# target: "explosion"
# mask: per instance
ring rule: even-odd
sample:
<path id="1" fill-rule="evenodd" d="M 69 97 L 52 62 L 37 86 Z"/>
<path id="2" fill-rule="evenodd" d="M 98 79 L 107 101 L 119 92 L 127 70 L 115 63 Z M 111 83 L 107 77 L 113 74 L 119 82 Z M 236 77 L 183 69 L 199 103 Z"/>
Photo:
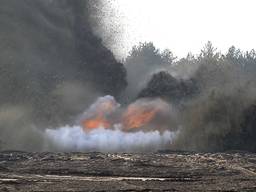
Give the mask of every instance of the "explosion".
<path id="1" fill-rule="evenodd" d="M 160 131 L 162 120 L 160 116 L 168 113 L 169 105 L 158 98 L 153 100 L 141 99 L 122 109 L 112 96 L 106 96 L 100 98 L 87 110 L 84 113 L 79 119 L 80 126 L 67 126 L 56 129 L 47 129 L 46 134 L 47 136 L 59 149 L 77 151 L 90 151 L 113 152 L 126 152 L 149 151 L 162 149 L 169 145 L 176 136 L 176 132 L 172 132 L 168 128 Z M 155 130 L 147 129 L 149 127 L 155 127 Z M 155 122 L 156 119 L 160 119 L 161 123 Z M 123 110 L 123 114 L 119 112 Z"/>
<path id="2" fill-rule="evenodd" d="M 111 124 L 105 119 L 101 117 L 96 117 L 98 118 L 85 120 L 82 122 L 82 126 L 83 126 L 85 130 L 90 129 L 95 129 L 100 127 L 109 128 L 111 127 Z"/>
<path id="3" fill-rule="evenodd" d="M 136 128 L 140 128 L 148 124 L 155 118 L 157 113 L 158 113 L 159 109 L 155 108 L 154 107 L 150 105 L 146 106 L 147 105 L 141 106 L 137 106 L 136 103 L 130 105 L 125 113 L 124 112 L 123 119 L 123 125 L 125 130 L 128 130 Z"/>
<path id="4" fill-rule="evenodd" d="M 85 131 L 94 129 L 102 127 L 105 128 L 110 128 L 112 125 L 113 124 L 109 121 L 108 116 L 114 112 L 119 106 L 119 105 L 115 100 L 114 98 L 110 96 L 106 96 L 106 97 L 101 98 L 93 105 L 91 107 L 85 114 L 81 121 L 81 124 Z"/>
<path id="5" fill-rule="evenodd" d="M 106 129 L 115 127 L 115 123 L 121 125 L 122 129 L 126 131 L 142 128 L 152 123 L 158 114 L 162 112 L 166 109 L 167 104 L 160 100 L 154 100 L 148 101 L 144 99 L 143 100 L 139 100 L 134 103 L 130 104 L 124 112 L 123 114 L 119 115 L 119 119 L 116 123 L 111 117 L 111 114 L 115 113 L 120 106 L 114 99 L 114 98 L 110 96 L 106 96 L 98 100 L 86 113 L 85 117 L 82 117 L 81 124 L 85 131 L 100 128 L 104 128 Z"/>

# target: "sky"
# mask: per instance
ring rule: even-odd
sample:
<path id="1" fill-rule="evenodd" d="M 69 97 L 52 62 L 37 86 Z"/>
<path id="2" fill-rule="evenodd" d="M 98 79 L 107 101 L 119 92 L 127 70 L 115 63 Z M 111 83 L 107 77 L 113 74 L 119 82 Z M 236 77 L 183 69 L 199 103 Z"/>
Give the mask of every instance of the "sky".
<path id="1" fill-rule="evenodd" d="M 112 47 L 117 55 L 126 56 L 133 46 L 141 42 L 153 42 L 157 48 L 163 49 L 168 48 L 178 57 L 185 57 L 189 52 L 198 54 L 205 44 L 210 40 L 217 49 L 224 53 L 233 45 L 243 50 L 250 50 L 256 47 L 256 24 L 255 26 L 256 13 L 255 9 L 256 5 L 256 0 L 111 0 L 111 5 L 115 11 L 116 18 L 118 16 L 118 24 L 122 26 L 121 36 Z"/>

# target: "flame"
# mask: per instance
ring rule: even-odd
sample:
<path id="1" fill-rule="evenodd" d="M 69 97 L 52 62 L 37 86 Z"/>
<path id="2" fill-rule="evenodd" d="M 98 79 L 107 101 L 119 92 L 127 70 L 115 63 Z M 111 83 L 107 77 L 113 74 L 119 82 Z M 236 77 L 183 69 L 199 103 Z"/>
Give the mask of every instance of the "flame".
<path id="1" fill-rule="evenodd" d="M 127 131 L 138 128 L 143 128 L 149 124 L 153 125 L 156 119 L 155 117 L 167 112 L 165 112 L 168 108 L 168 104 L 158 99 L 152 100 L 141 99 L 129 105 L 125 111 L 120 115 L 117 110 L 120 105 L 116 102 L 114 98 L 109 96 L 105 96 L 107 97 L 100 98 L 86 111 L 84 116 L 80 122 L 85 131 L 88 131 L 102 127 L 107 129 L 108 128 L 112 128 L 116 125 L 121 125 L 122 129 Z"/>
<path id="2" fill-rule="evenodd" d="M 109 123 L 106 119 L 101 117 L 98 117 L 94 119 L 90 119 L 82 121 L 82 123 L 81 123 L 84 128 L 84 129 L 88 130 L 86 129 L 95 129 L 100 127 L 109 128 L 111 127 L 111 123 Z"/>
<path id="3" fill-rule="evenodd" d="M 81 124 L 83 127 L 85 131 L 95 129 L 101 127 L 106 128 L 110 128 L 112 124 L 111 123 L 107 118 L 108 114 L 110 114 L 115 110 L 118 105 L 115 100 L 109 99 L 110 100 L 105 99 L 107 100 L 101 100 L 98 102 L 93 106 L 91 108 L 87 113 L 89 114 L 89 118 L 88 116 L 83 119 L 82 118 Z"/>
<path id="4" fill-rule="evenodd" d="M 125 113 L 124 112 L 123 119 L 123 123 L 124 129 L 128 129 L 139 128 L 144 126 L 150 123 L 154 118 L 158 112 L 159 111 L 157 108 L 153 108 L 149 106 L 142 106 L 130 105 Z"/>
<path id="5" fill-rule="evenodd" d="M 101 103 L 97 106 L 96 113 L 100 114 L 98 115 L 100 116 L 104 116 L 104 114 L 110 113 L 115 110 L 117 104 L 116 102 L 111 100 L 107 100 L 107 101 Z"/>

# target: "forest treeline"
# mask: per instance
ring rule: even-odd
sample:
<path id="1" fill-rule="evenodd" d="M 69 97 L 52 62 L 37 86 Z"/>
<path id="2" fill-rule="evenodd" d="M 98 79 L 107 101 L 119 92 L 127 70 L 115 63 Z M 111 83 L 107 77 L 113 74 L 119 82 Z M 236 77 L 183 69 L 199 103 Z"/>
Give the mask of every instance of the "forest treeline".
<path id="1" fill-rule="evenodd" d="M 256 52 L 253 50 L 244 52 L 238 49 L 233 46 L 229 48 L 226 54 L 219 52 L 213 46 L 211 42 L 208 42 L 198 55 L 188 54 L 186 58 L 177 59 L 170 50 L 159 51 L 152 43 L 143 43 L 134 47 L 125 61 L 125 65 L 127 68 L 128 86 L 135 97 L 160 97 L 168 101 L 179 109 L 180 125 L 180 134 L 173 146 L 175 149 L 209 151 L 242 150 L 256 151 L 256 84 Z M 130 87 L 130 81 L 134 86 Z M 142 83 L 136 85 L 136 82 Z M 140 70 L 132 70 L 135 68 Z"/>
<path id="2" fill-rule="evenodd" d="M 3 149 L 34 150 L 42 150 L 44 138 L 42 132 L 47 128 L 54 128 L 76 123 L 78 115 L 83 113 L 86 108 L 100 96 L 109 95 L 114 95 L 121 104 L 126 105 L 141 97 L 153 98 L 159 97 L 167 101 L 176 109 L 179 123 L 179 127 L 170 126 L 170 130 L 179 130 L 179 136 L 171 147 L 177 149 L 207 151 L 240 150 L 256 151 L 256 100 L 256 55 L 255 50 L 244 52 L 232 46 L 225 54 L 217 51 L 209 41 L 198 55 L 189 54 L 183 58 L 176 58 L 170 50 L 161 51 L 155 47 L 153 43 L 142 43 L 134 47 L 126 58 L 121 62 L 117 60 L 112 52 L 106 46 L 100 37 L 94 33 L 97 26 L 97 17 L 95 9 L 101 9 L 101 1 L 67 0 L 39 0 L 35 1 L 23 0 L 2 0 L 0 8 L 1 15 L 0 23 L 1 27 L 0 36 L 0 144 Z"/>

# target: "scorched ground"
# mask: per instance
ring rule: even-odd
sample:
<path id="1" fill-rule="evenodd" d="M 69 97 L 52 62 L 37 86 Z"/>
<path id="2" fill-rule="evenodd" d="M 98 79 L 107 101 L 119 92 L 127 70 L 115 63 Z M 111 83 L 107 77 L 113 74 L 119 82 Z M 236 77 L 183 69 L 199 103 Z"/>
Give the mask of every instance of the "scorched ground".
<path id="1" fill-rule="evenodd" d="M 213 154 L 209 153 L 171 152 L 164 152 L 144 154 L 129 154 L 125 153 L 121 154 L 83 153 L 31 153 L 8 151 L 0 152 L 0 191 L 81 191 L 183 191 L 256 191 L 256 154 L 238 152 L 222 153 L 217 153 Z"/>

